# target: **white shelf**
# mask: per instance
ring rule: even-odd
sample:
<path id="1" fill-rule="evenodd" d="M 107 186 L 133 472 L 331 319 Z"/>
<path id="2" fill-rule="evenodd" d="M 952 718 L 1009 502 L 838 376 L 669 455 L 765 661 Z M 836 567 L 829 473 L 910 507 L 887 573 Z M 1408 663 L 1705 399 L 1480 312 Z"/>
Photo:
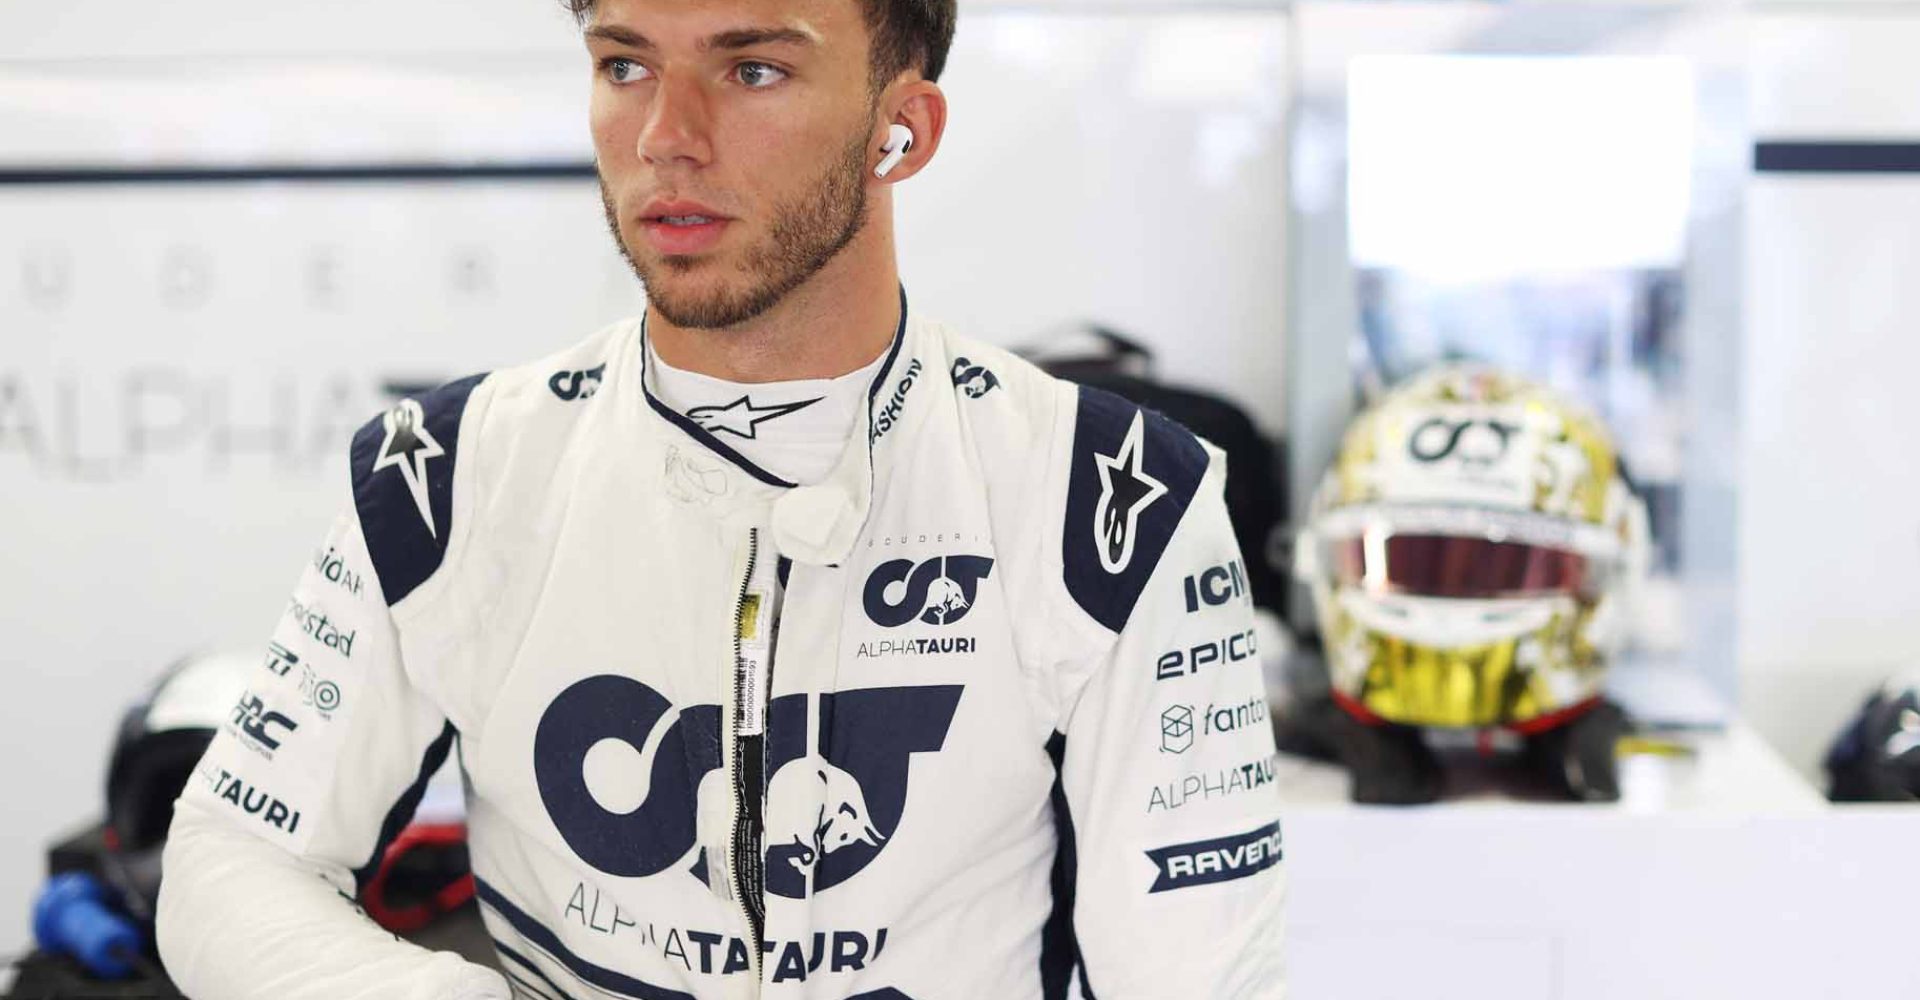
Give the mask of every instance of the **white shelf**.
<path id="1" fill-rule="evenodd" d="M 1623 772 L 1624 801 L 1606 806 L 1522 800 L 1503 792 L 1497 764 L 1473 763 L 1453 787 L 1466 793 L 1434 806 L 1358 806 L 1348 801 L 1346 775 L 1338 767 L 1285 758 L 1280 779 L 1289 806 L 1283 823 L 1289 879 L 1290 995 L 1341 1000 L 1615 1000 L 1840 996 L 1920 996 L 1920 964 L 1912 963 L 1910 901 L 1919 897 L 1920 808 L 1829 806 L 1741 721 L 1720 732 L 1689 734 L 1693 757 L 1633 757 Z"/>

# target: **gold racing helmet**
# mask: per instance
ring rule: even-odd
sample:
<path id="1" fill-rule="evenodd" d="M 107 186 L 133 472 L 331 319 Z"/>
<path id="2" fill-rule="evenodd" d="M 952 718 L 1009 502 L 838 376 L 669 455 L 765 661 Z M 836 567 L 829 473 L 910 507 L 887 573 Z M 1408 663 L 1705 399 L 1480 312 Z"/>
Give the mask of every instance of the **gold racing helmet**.
<path id="1" fill-rule="evenodd" d="M 1309 522 L 1295 539 L 1295 574 L 1312 589 L 1336 701 L 1363 721 L 1439 727 L 1508 727 L 1524 733 L 1550 729 L 1596 703 L 1608 655 L 1625 639 L 1631 600 L 1647 570 L 1647 510 L 1620 470 L 1611 436 L 1595 415 L 1541 385 L 1487 366 L 1447 365 L 1424 372 L 1388 393 L 1349 424 L 1335 462 L 1316 492 Z"/>

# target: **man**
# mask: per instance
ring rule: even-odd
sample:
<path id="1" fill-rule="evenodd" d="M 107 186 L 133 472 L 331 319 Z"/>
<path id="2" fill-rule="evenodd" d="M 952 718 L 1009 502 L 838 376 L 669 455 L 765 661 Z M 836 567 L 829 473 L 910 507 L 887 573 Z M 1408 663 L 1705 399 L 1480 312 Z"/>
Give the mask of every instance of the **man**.
<path id="1" fill-rule="evenodd" d="M 953 0 L 575 0 L 595 67 L 591 122 L 610 226 L 649 292 L 647 311 L 547 360 L 445 385 L 370 422 L 352 442 L 352 501 L 296 590 L 252 693 L 291 722 L 269 742 L 238 726 L 219 735 L 175 808 L 158 926 L 164 961 L 196 997 L 866 998 L 1279 997 L 1282 882 L 1273 753 L 1240 561 L 1221 499 L 1223 462 L 1179 426 L 1111 397 L 1052 380 L 1011 356 L 910 315 L 896 275 L 889 192 L 932 160 L 947 120 L 938 78 L 954 26 Z M 508 977 L 385 935 L 350 903 L 432 772 L 455 749 L 468 792 L 470 849 L 482 912 Z"/>

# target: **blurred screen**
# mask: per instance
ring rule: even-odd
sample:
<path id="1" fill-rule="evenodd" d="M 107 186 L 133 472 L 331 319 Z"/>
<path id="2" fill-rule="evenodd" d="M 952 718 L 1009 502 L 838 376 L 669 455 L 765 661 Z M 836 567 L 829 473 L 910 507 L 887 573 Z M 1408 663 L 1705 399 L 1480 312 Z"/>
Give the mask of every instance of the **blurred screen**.
<path id="1" fill-rule="evenodd" d="M 1349 72 L 1349 224 L 1353 261 L 1364 267 L 1388 267 L 1455 278 L 1535 272 L 1675 267 L 1683 257 L 1693 144 L 1693 81 L 1687 61 L 1672 57 L 1379 56 L 1354 59 Z"/>
<path id="2" fill-rule="evenodd" d="M 1683 643 L 1673 579 L 1680 573 L 1679 493 L 1684 453 L 1684 382 L 1680 341 L 1690 186 L 1695 144 L 1692 71 L 1686 59 L 1670 57 L 1512 56 L 1378 56 L 1353 59 L 1349 72 L 1348 223 L 1361 335 L 1355 362 L 1363 388 L 1390 386 L 1442 360 L 1480 360 L 1542 381 L 1596 409 L 1614 433 L 1623 462 L 1649 504 L 1654 538 L 1656 583 L 1639 638 L 1644 646 L 1672 651 Z"/>

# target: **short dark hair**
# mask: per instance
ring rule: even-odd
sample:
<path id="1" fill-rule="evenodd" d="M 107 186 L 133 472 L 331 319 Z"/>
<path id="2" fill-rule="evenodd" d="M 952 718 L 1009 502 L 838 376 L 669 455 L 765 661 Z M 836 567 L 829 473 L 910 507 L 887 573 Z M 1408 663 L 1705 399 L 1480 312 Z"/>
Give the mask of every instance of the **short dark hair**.
<path id="1" fill-rule="evenodd" d="M 915 68 L 929 81 L 937 81 L 944 68 L 957 22 L 957 0 L 856 0 L 861 6 L 871 43 L 871 76 L 876 92 L 906 69 Z M 592 15 L 597 0 L 561 0 L 582 24 Z"/>

